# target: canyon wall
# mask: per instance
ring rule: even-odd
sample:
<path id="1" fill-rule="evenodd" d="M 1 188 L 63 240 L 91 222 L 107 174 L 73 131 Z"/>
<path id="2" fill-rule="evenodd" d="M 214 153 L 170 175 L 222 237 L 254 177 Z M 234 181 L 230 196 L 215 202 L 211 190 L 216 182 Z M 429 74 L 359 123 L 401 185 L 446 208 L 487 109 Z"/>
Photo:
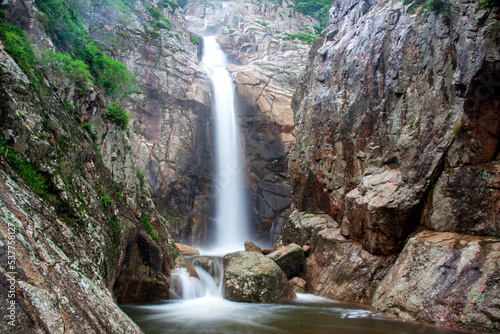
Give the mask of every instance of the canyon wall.
<path id="1" fill-rule="evenodd" d="M 145 75 L 138 80 L 139 89 L 129 97 L 121 96 L 120 103 L 124 106 L 137 105 L 149 111 L 151 118 L 143 115 L 145 127 L 136 129 L 142 114 L 132 114 L 134 128 L 130 130 L 111 116 L 108 109 L 117 98 L 79 72 L 72 71 L 80 64 L 46 50 L 56 50 L 55 41 L 45 31 L 48 16 L 37 9 L 31 0 L 10 1 L 2 8 L 9 23 L 2 22 L 2 29 L 10 29 L 16 37 L 16 50 L 10 43 L 11 34 L 5 38 L 9 51 L 0 43 L 0 146 L 1 192 L 0 257 L 1 333 L 57 333 L 66 332 L 89 333 L 141 333 L 140 329 L 118 308 L 117 303 L 155 300 L 169 298 L 170 277 L 177 251 L 169 230 L 169 223 L 158 211 L 148 186 L 153 168 L 145 169 L 147 158 L 136 163 L 134 156 L 150 156 L 142 151 L 155 146 L 142 139 L 150 128 L 147 124 L 166 126 L 159 116 L 176 118 L 170 125 L 189 134 L 184 128 L 189 120 L 195 125 L 208 109 L 203 107 L 203 89 L 190 88 L 197 74 L 196 50 L 180 22 L 178 31 L 162 31 L 158 37 L 148 26 L 153 20 L 147 7 L 156 3 L 137 2 L 134 10 L 113 7 L 116 3 L 86 1 L 66 7 L 93 38 L 88 44 L 101 40 L 110 57 L 121 58 L 132 69 Z M 172 115 L 166 116 L 148 105 L 157 103 L 155 89 L 158 82 L 176 89 L 187 87 L 183 95 L 168 104 L 172 109 Z M 172 164 L 188 164 L 191 158 L 182 153 L 182 158 L 172 158 Z M 190 75 L 167 75 L 165 71 L 186 71 Z M 167 7 L 162 10 L 175 21 L 176 13 Z M 150 64 L 160 67 L 163 71 L 151 72 Z M 174 151 L 178 138 L 171 141 L 170 152 Z M 15 24 L 26 32 L 21 32 L 9 24 Z M 157 63 L 146 61 L 149 56 L 155 58 Z M 185 94 L 192 94 L 193 100 L 186 99 Z M 193 165 L 197 172 L 203 168 Z"/>
<path id="2" fill-rule="evenodd" d="M 281 231 L 277 228 L 279 215 L 291 205 L 291 193 L 287 165 L 288 156 L 294 139 L 293 113 L 290 106 L 291 99 L 304 69 L 311 40 L 315 39 L 317 20 L 292 10 L 293 3 L 288 1 L 264 2 L 254 0 L 213 2 L 189 0 L 184 7 L 188 30 L 200 35 L 216 35 L 221 48 L 228 56 L 231 64 L 228 68 L 234 78 L 237 101 L 238 118 L 242 133 L 242 144 L 246 166 L 249 193 L 248 200 L 251 208 L 253 233 L 264 244 L 269 243 L 271 237 L 277 238 Z"/>
<path id="3" fill-rule="evenodd" d="M 403 318 L 450 326 L 500 332 L 498 300 L 500 293 L 499 279 L 500 213 L 499 162 L 500 61 L 498 8 L 484 7 L 477 1 L 451 1 L 428 11 L 424 1 L 350 1 L 333 1 L 329 25 L 315 42 L 309 54 L 307 69 L 293 100 L 296 139 L 289 163 L 295 211 L 289 218 L 282 239 L 283 243 L 311 244 L 312 248 L 304 273 L 308 281 L 308 291 L 345 301 L 360 302 Z"/>
<path id="4" fill-rule="evenodd" d="M 170 7 L 159 1 L 142 2 L 134 1 L 133 10 L 127 11 L 119 10 L 108 3 L 93 7 L 88 17 L 89 26 L 100 28 L 101 33 L 96 35 L 97 40 L 110 48 L 137 78 L 138 91 L 123 102 L 131 112 L 131 141 L 134 148 L 133 153 L 137 166 L 144 175 L 154 202 L 161 215 L 168 220 L 173 235 L 176 239 L 195 244 L 203 242 L 208 228 L 212 204 L 212 181 L 211 170 L 212 160 L 209 123 L 211 115 L 210 84 L 198 58 L 200 43 L 192 39 L 186 28 L 182 9 L 178 6 Z M 151 14 L 151 8 L 159 10 L 168 23 L 169 27 L 158 29 L 158 22 L 166 23 Z"/>

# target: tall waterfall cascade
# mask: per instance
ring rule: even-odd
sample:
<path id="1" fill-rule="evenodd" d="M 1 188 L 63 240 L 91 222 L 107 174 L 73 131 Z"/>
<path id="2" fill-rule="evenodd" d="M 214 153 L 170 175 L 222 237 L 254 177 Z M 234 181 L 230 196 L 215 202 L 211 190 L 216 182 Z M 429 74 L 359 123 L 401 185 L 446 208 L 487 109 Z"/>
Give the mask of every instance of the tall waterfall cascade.
<path id="1" fill-rule="evenodd" d="M 226 68 L 227 62 L 226 56 L 220 48 L 214 36 L 204 37 L 204 45 L 202 62 L 209 75 L 213 85 L 213 113 L 215 136 L 216 175 L 215 186 L 216 203 L 215 212 L 215 222 L 216 226 L 214 246 L 207 250 L 208 253 L 222 255 L 226 253 L 242 249 L 244 242 L 249 239 L 249 231 L 244 186 L 245 182 L 241 156 L 239 131 L 235 113 L 234 100 L 234 86 L 230 74 Z"/>
<path id="2" fill-rule="evenodd" d="M 217 43 L 215 37 L 204 37 L 204 45 L 202 61 L 212 82 L 213 90 L 213 113 L 215 137 L 215 199 L 215 240 L 210 248 L 201 250 L 203 255 L 214 255 L 221 256 L 227 253 L 243 249 L 245 240 L 249 240 L 249 233 L 244 184 L 245 185 L 240 146 L 240 139 L 234 105 L 234 85 L 230 74 L 226 68 L 227 63 L 226 56 Z M 172 274 L 173 280 L 172 289 L 179 293 L 179 297 L 185 300 L 191 300 L 199 298 L 222 298 L 222 261 L 220 257 L 213 259 L 216 269 L 213 273 L 209 273 L 195 264 L 189 266 L 193 269 L 191 273 L 185 268 L 176 268 Z M 197 277 L 190 275 L 194 270 Z"/>

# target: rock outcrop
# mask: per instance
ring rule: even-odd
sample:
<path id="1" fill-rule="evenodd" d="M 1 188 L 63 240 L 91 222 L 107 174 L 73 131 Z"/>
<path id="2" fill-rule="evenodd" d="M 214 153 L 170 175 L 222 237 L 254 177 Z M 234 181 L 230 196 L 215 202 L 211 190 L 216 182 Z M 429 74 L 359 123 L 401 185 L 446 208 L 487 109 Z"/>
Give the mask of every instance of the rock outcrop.
<path id="1" fill-rule="evenodd" d="M 285 274 L 275 262 L 261 254 L 254 252 L 239 251 L 225 255 L 223 261 L 224 268 L 223 285 L 224 297 L 230 300 L 240 302 L 274 302 L 290 300 L 296 298 L 296 296 Z"/>
<path id="2" fill-rule="evenodd" d="M 340 232 L 339 226 L 333 222 L 331 218 L 326 215 L 307 214 L 293 211 L 284 229 L 280 242 L 286 245 L 294 243 L 301 245 L 310 245 L 311 249 L 309 254 L 305 261 L 301 275 L 307 282 L 306 288 L 307 292 L 344 302 L 353 302 L 365 304 L 369 304 L 378 285 L 385 276 L 395 260 L 394 256 L 387 257 L 374 255 L 365 250 L 359 245 L 348 241 Z"/>
<path id="3" fill-rule="evenodd" d="M 255 233 L 264 241 L 268 242 L 270 233 L 277 224 L 277 217 L 291 204 L 291 191 L 288 179 L 287 160 L 294 137 L 293 113 L 290 107 L 291 100 L 305 66 L 310 43 L 296 38 L 300 33 L 314 40 L 316 20 L 295 11 L 288 1 L 272 2 L 243 1 L 213 2 L 191 0 L 184 6 L 188 29 L 200 35 L 217 35 L 217 42 L 234 63 L 227 68 L 233 74 L 238 103 L 239 121 L 242 133 L 242 143 L 247 169 L 248 185 L 250 194 L 249 198 L 255 219 Z M 275 240 L 280 231 L 276 230 Z"/>
<path id="4" fill-rule="evenodd" d="M 443 325 L 453 325 L 466 328 L 491 332 L 500 332 L 500 315 L 500 280 L 500 243 L 499 239 L 470 236 L 453 233 L 444 233 L 424 231 L 417 234 L 409 240 L 396 262 L 375 292 L 372 303 L 375 308 L 408 320 L 416 320 Z"/>
<path id="5" fill-rule="evenodd" d="M 293 186 L 293 205 L 297 208 L 284 223 L 283 244 L 295 243 L 311 247 L 302 275 L 307 281 L 307 291 L 340 300 L 367 304 L 388 313 L 439 325 L 498 332 L 498 261 L 500 189 L 498 185 L 499 98 L 500 66 L 498 8 L 480 6 L 480 2 L 456 1 L 445 2 L 441 11 L 422 10 L 426 1 L 351 1 L 335 1 L 330 11 L 330 23 L 313 46 L 309 55 L 308 66 L 293 100 L 296 138 L 289 163 Z M 316 214 L 305 214 L 297 211 L 308 211 Z"/>

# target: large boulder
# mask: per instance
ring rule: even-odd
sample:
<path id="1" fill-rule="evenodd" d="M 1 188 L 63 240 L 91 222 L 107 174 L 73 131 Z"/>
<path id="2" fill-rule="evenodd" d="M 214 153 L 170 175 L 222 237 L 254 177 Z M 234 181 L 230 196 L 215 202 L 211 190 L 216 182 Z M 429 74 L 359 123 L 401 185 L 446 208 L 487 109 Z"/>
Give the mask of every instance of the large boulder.
<path id="1" fill-rule="evenodd" d="M 302 266 L 305 261 L 305 255 L 302 247 L 294 243 L 281 247 L 266 256 L 275 262 L 281 268 L 288 278 L 298 274 L 301 270 Z"/>
<path id="2" fill-rule="evenodd" d="M 297 298 L 285 274 L 275 262 L 261 254 L 253 252 L 240 251 L 228 254 L 223 258 L 224 270 L 223 286 L 224 288 L 224 297 L 229 300 L 241 302 L 275 302 L 289 300 Z"/>
<path id="3" fill-rule="evenodd" d="M 500 243 L 499 239 L 471 236 L 447 232 L 422 231 L 409 240 L 400 256 L 385 278 L 381 282 L 373 297 L 372 306 L 381 311 L 409 320 L 423 321 L 444 326 L 451 326 L 490 332 L 500 332 Z"/>

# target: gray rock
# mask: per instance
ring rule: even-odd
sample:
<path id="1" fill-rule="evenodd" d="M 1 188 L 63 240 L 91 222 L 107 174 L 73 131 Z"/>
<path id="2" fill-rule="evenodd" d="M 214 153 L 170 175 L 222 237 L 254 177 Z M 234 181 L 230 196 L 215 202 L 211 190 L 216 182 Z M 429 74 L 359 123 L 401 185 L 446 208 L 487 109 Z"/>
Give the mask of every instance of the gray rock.
<path id="1" fill-rule="evenodd" d="M 224 297 L 230 300 L 240 302 L 274 302 L 290 300 L 296 298 L 296 296 L 286 276 L 276 263 L 263 255 L 256 252 L 250 252 L 240 251 L 225 255 L 223 260 L 224 268 L 223 287 L 224 293 Z"/>
<path id="2" fill-rule="evenodd" d="M 295 275 L 299 274 L 305 261 L 305 255 L 302 247 L 292 242 L 291 244 L 281 247 L 267 255 L 266 256 L 270 258 L 277 263 L 280 268 L 281 268 L 288 278 L 290 278 Z"/>

